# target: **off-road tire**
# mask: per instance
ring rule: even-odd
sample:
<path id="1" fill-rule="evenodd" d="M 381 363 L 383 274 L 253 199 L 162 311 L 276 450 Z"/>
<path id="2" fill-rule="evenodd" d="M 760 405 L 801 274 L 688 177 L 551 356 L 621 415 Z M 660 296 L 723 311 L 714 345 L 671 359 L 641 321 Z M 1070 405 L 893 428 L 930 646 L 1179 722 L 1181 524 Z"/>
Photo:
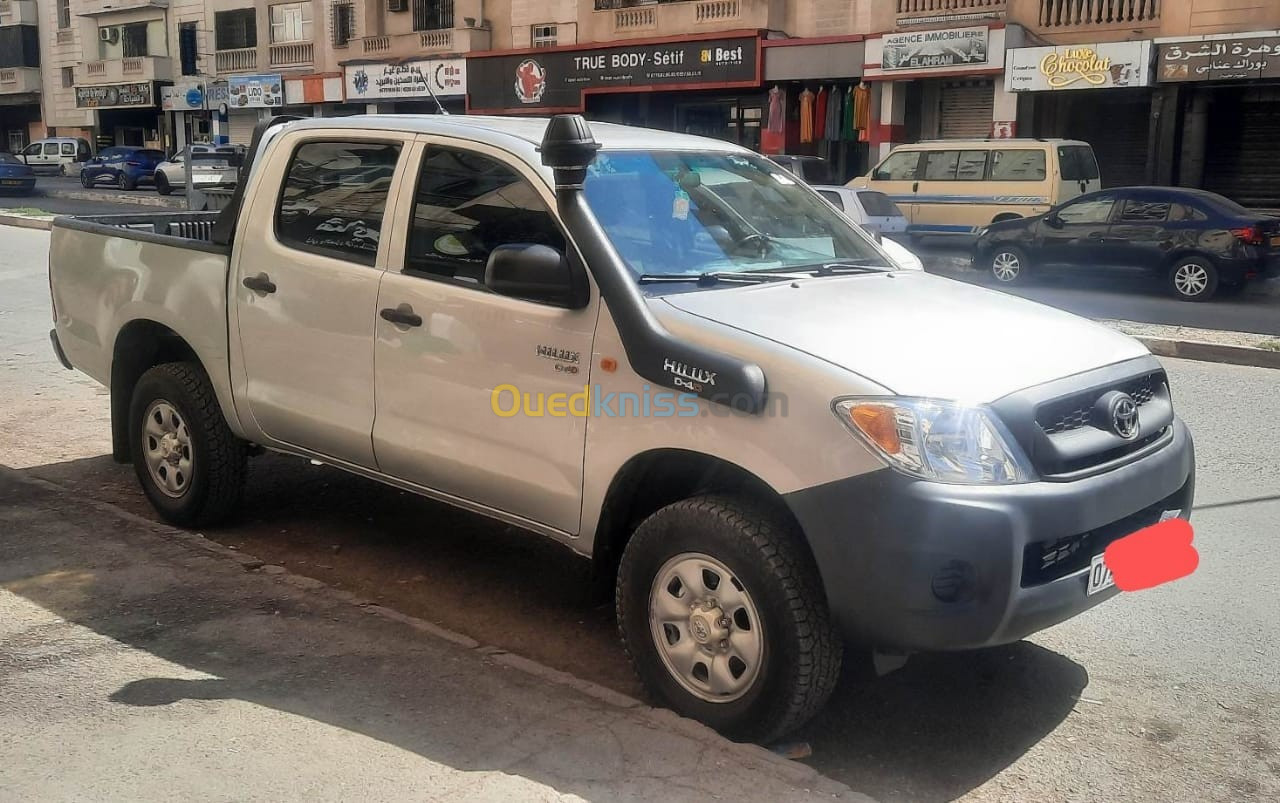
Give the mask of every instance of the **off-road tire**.
<path id="1" fill-rule="evenodd" d="M 680 714 L 696 719 L 734 739 L 771 743 L 806 722 L 826 703 L 839 678 L 843 645 L 833 625 L 815 563 L 795 525 L 768 508 L 731 496 L 710 495 L 693 497 L 664 507 L 642 522 L 624 549 L 616 585 L 617 619 L 622 642 L 639 677 L 651 693 Z M 649 621 L 649 594 L 658 571 L 670 558 L 690 551 L 711 556 L 731 569 L 752 597 L 763 625 L 764 649 L 760 672 L 745 695 L 731 702 L 710 702 L 694 696 L 677 681 L 659 655 Z"/>
<path id="2" fill-rule="evenodd" d="M 145 372 L 134 387 L 130 408 L 130 433 L 131 455 L 137 477 L 150 501 L 164 519 L 179 526 L 194 527 L 210 526 L 221 522 L 238 510 L 242 499 L 247 471 L 247 443 L 235 436 L 228 427 L 209 379 L 201 367 L 193 363 L 176 362 L 157 365 Z M 150 405 L 157 400 L 168 401 L 183 418 L 191 435 L 194 458 L 191 478 L 183 495 L 176 498 L 168 495 L 157 487 L 147 466 L 144 451 L 144 417 Z"/>

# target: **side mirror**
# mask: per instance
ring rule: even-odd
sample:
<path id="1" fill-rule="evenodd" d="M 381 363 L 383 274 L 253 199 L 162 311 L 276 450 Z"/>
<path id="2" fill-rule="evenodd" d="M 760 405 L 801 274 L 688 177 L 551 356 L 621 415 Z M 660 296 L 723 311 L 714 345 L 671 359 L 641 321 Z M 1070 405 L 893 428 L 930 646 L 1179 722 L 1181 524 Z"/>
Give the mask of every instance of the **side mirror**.
<path id="1" fill-rule="evenodd" d="M 580 308 L 587 303 L 587 285 L 584 277 L 576 276 L 566 256 L 557 249 L 537 244 L 509 244 L 496 247 L 490 254 L 486 267 L 484 285 L 496 294 L 570 308 Z"/>
<path id="2" fill-rule="evenodd" d="M 1056 211 L 1051 211 L 1045 215 L 1044 222 L 1052 228 L 1061 228 L 1063 224 L 1061 219 L 1058 215 Z"/>

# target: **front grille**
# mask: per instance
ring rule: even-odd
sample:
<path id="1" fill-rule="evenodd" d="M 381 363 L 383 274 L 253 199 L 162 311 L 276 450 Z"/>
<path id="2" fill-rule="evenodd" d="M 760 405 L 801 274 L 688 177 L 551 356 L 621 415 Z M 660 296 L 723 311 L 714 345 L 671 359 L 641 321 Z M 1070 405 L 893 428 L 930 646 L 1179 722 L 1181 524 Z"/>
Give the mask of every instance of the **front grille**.
<path id="1" fill-rule="evenodd" d="M 1115 389 L 1124 392 L 1133 398 L 1139 407 L 1151 401 L 1157 389 L 1164 381 L 1163 376 L 1153 373 L 1120 384 L 1112 388 L 1073 396 L 1048 403 L 1037 411 L 1037 423 L 1047 436 L 1082 428 L 1090 424 L 1096 402 L 1105 393 Z"/>

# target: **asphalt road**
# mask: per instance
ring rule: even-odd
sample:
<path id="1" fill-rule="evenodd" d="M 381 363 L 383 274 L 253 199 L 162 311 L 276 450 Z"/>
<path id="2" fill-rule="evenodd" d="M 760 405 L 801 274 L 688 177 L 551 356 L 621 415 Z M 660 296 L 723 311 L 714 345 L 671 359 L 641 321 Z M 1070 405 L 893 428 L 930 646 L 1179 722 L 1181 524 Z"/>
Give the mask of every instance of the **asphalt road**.
<path id="1" fill-rule="evenodd" d="M 1280 552 L 1274 547 L 1280 508 L 1280 399 L 1276 371 L 1167 360 L 1177 407 L 1197 437 L 1198 490 L 1194 527 L 1202 564 L 1192 576 L 1157 589 L 1125 595 L 1014 646 L 973 653 L 915 656 L 898 672 L 872 680 L 851 666 L 829 707 L 800 735 L 814 750 L 808 762 L 825 774 L 882 800 L 1045 800 L 1258 801 L 1280 799 Z M 534 536 L 302 461 L 270 456 L 255 460 L 243 517 L 237 525 L 205 535 L 250 554 L 628 693 L 638 692 L 615 639 L 609 602 L 584 599 L 579 565 Z M 49 355 L 44 233 L 6 231 L 0 265 L 0 461 L 68 488 L 68 499 L 93 498 L 154 518 L 128 467 L 109 462 L 105 396 L 83 377 L 62 370 Z"/>

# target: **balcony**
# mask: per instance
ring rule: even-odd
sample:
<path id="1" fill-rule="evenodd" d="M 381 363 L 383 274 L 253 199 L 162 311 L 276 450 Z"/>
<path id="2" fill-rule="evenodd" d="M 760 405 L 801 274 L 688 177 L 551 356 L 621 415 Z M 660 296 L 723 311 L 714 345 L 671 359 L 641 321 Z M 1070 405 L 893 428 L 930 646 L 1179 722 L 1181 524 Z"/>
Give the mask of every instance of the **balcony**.
<path id="1" fill-rule="evenodd" d="M 297 42 L 279 43 L 270 45 L 268 51 L 268 62 L 271 67 L 288 67 L 307 66 L 313 64 L 314 50 L 314 43 L 307 41 Z"/>
<path id="2" fill-rule="evenodd" d="M 41 82 L 40 69 L 33 67 L 19 67 L 15 68 L 0 68 L 0 95 L 22 94 L 29 93 L 37 93 L 41 91 Z"/>
<path id="3" fill-rule="evenodd" d="M 1161 23 L 1160 15 L 1162 3 L 1157 0 L 1010 0 L 1010 19 L 1022 24 L 1036 34 L 1047 37 L 1050 42 L 1072 43 L 1082 41 L 1095 41 L 1098 34 L 1112 34 L 1106 38 L 1115 38 L 1115 34 L 1122 34 L 1124 38 L 1133 33 L 1156 36 Z"/>
<path id="4" fill-rule="evenodd" d="M 954 22 L 963 23 L 1004 17 L 1008 4 L 1007 0 L 896 0 L 896 25 L 901 26 Z"/>
<path id="5" fill-rule="evenodd" d="M 39 21 L 36 2 L 32 0 L 0 0 L 0 26 L 19 25 L 38 25 Z"/>
<path id="6" fill-rule="evenodd" d="M 784 26 L 785 9 L 782 0 L 594 0 L 595 12 L 589 21 L 582 41 L 599 41 L 657 34 L 676 35 L 697 31 L 708 31 L 764 28 L 779 29 Z"/>
<path id="7" fill-rule="evenodd" d="M 473 27 L 456 27 L 443 29 L 415 31 L 410 33 L 371 36 L 352 42 L 351 47 L 358 49 L 361 55 L 380 58 L 404 58 L 442 55 L 491 49 L 491 31 L 485 28 Z"/>
<path id="8" fill-rule="evenodd" d="M 245 72 L 252 72 L 258 69 L 258 51 L 256 47 L 243 48 L 217 51 L 215 58 L 215 69 L 218 74 Z"/>
<path id="9" fill-rule="evenodd" d="M 169 0 L 82 0 L 73 7 L 74 16 L 91 17 L 145 9 L 168 9 L 170 4 Z"/>
<path id="10" fill-rule="evenodd" d="M 76 67 L 76 83 L 90 85 L 162 80 L 171 80 L 173 76 L 172 61 L 168 56 L 143 56 L 118 59 L 101 60 L 86 62 Z"/>

